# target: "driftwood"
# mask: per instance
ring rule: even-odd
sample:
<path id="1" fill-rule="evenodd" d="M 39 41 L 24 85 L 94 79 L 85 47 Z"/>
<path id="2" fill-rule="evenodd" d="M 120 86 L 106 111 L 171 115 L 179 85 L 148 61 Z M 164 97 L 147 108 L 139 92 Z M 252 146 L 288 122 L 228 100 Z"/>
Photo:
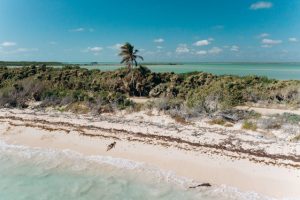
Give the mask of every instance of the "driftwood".
<path id="1" fill-rule="evenodd" d="M 108 151 L 115 147 L 116 143 L 115 140 L 114 142 L 108 145 L 107 147 L 107 151 Z"/>
<path id="2" fill-rule="evenodd" d="M 204 183 L 199 185 L 188 187 L 191 189 L 192 189 L 200 187 L 211 187 L 211 184 L 209 183 Z"/>

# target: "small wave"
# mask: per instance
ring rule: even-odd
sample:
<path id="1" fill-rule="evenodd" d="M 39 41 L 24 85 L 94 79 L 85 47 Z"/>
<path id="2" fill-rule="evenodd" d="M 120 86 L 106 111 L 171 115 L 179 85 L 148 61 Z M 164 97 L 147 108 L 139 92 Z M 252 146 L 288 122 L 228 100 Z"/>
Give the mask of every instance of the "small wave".
<path id="1" fill-rule="evenodd" d="M 19 162 L 30 162 L 31 164 L 40 165 L 47 170 L 56 170 L 67 169 L 76 172 L 92 173 L 99 172 L 116 175 L 117 174 L 122 174 L 128 176 L 137 181 L 145 182 L 154 184 L 170 184 L 181 190 L 187 191 L 188 186 L 197 184 L 196 181 L 188 178 L 176 176 L 172 171 L 163 171 L 154 166 L 145 163 L 133 161 L 121 158 L 116 158 L 108 156 L 95 155 L 91 156 L 87 156 L 67 149 L 62 151 L 50 149 L 35 148 L 24 146 L 8 144 L 0 140 L 0 163 L 3 162 L 8 158 L 15 158 Z M 197 191 L 195 195 L 196 199 L 215 200 L 215 199 L 230 200 L 276 200 L 273 198 L 264 197 L 254 192 L 240 192 L 238 189 L 224 185 L 214 186 L 210 188 L 200 188 L 192 191 Z M 48 172 L 43 172 L 40 176 L 48 176 Z M 292 200 L 290 199 L 283 199 L 286 200 Z"/>

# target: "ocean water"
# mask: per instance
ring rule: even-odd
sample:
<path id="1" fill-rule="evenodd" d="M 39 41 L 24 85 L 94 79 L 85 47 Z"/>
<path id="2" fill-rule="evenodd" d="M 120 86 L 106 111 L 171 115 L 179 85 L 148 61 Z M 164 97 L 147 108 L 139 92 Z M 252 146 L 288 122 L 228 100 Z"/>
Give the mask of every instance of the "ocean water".
<path id="1" fill-rule="evenodd" d="M 188 179 L 177 177 L 170 172 L 164 172 L 145 164 L 116 158 L 97 156 L 86 156 L 67 150 L 63 151 L 59 151 L 10 145 L 0 141 L 0 200 L 91 200 L 151 200 L 155 199 L 162 200 L 192 200 L 196 199 L 203 200 L 268 200 L 272 198 L 262 197 L 255 193 L 244 193 L 240 192 L 236 189 L 224 186 L 213 186 L 212 188 L 192 189 L 187 189 L 188 185 L 197 184 Z"/>
<path id="2" fill-rule="evenodd" d="M 237 75 L 241 76 L 252 75 L 264 76 L 277 79 L 284 80 L 300 80 L 300 63 L 181 63 L 183 64 L 170 65 L 166 64 L 156 65 L 145 65 L 150 69 L 155 72 L 168 72 L 183 73 L 196 71 L 200 71 L 212 73 L 218 75 Z M 99 69 L 105 71 L 117 69 L 121 67 L 121 65 L 107 63 L 109 64 L 89 65 L 81 66 L 89 69 Z"/>

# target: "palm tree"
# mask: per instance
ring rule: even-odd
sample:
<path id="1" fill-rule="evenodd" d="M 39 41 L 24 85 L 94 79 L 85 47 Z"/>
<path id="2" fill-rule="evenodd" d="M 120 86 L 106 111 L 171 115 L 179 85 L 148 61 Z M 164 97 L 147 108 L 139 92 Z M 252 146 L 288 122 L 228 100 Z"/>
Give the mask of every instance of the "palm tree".
<path id="1" fill-rule="evenodd" d="M 121 64 L 123 64 L 125 63 L 130 70 L 133 65 L 136 66 L 138 65 L 137 60 L 138 59 L 144 60 L 142 59 L 144 58 L 136 53 L 140 52 L 136 49 L 134 49 L 134 46 L 127 42 L 122 46 L 121 47 L 121 52 L 119 54 L 122 58 Z"/>

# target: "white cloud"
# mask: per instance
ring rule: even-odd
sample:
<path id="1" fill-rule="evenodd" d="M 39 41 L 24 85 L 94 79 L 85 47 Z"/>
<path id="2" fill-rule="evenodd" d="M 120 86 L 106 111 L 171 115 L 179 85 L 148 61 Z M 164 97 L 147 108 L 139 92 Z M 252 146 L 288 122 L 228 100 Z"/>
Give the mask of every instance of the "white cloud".
<path id="1" fill-rule="evenodd" d="M 233 51 L 235 51 L 236 52 L 240 50 L 239 46 L 235 45 L 234 45 L 232 46 L 231 46 L 230 50 Z"/>
<path id="2" fill-rule="evenodd" d="M 267 9 L 272 8 L 273 4 L 270 2 L 264 1 L 261 1 L 257 2 L 251 5 L 250 8 L 252 10 Z"/>
<path id="3" fill-rule="evenodd" d="M 261 43 L 262 43 L 261 47 L 266 48 L 270 48 L 274 46 L 275 45 L 281 44 L 282 42 L 282 40 L 274 40 L 265 38 L 263 39 L 262 39 Z"/>
<path id="4" fill-rule="evenodd" d="M 262 38 L 264 38 L 270 36 L 270 34 L 266 33 L 262 33 L 257 37 Z"/>
<path id="5" fill-rule="evenodd" d="M 86 30 L 84 28 L 80 27 L 81 28 L 77 28 L 69 30 L 71 32 L 84 32 Z"/>
<path id="6" fill-rule="evenodd" d="M 210 41 L 208 40 L 200 40 L 196 42 L 192 45 L 197 46 L 206 46 L 210 44 Z"/>
<path id="7" fill-rule="evenodd" d="M 6 41 L 2 43 L 1 46 L 6 47 L 10 47 L 18 45 L 14 42 Z"/>
<path id="8" fill-rule="evenodd" d="M 93 47 L 88 47 L 86 51 L 83 52 L 90 52 L 94 54 L 94 55 L 98 55 L 103 49 L 102 47 L 97 46 Z"/>
<path id="9" fill-rule="evenodd" d="M 273 46 L 271 45 L 265 44 L 260 46 L 263 48 L 271 48 Z"/>
<path id="10" fill-rule="evenodd" d="M 38 51 L 38 49 L 36 48 L 19 48 L 15 51 L 18 52 L 27 52 Z"/>
<path id="11" fill-rule="evenodd" d="M 114 50 L 120 50 L 121 46 L 124 46 L 122 44 L 118 43 L 116 44 L 115 44 L 111 46 L 107 47 Z"/>
<path id="12" fill-rule="evenodd" d="M 208 53 L 212 54 L 216 54 L 214 55 L 221 53 L 223 50 L 221 48 L 217 47 L 214 47 L 208 51 Z"/>
<path id="13" fill-rule="evenodd" d="M 177 48 L 176 49 L 176 53 L 181 54 L 185 53 L 189 53 L 190 51 L 186 44 L 179 44 Z"/>
<path id="14" fill-rule="evenodd" d="M 262 40 L 262 44 L 268 45 L 272 45 L 270 46 L 282 43 L 282 40 L 274 40 L 265 38 L 265 39 Z"/>
<path id="15" fill-rule="evenodd" d="M 207 51 L 203 50 L 199 50 L 201 51 L 197 51 L 196 54 L 197 55 L 206 55 L 207 53 Z"/>
<path id="16" fill-rule="evenodd" d="M 78 28 L 68 30 L 71 32 L 93 32 L 96 30 L 92 28 L 86 28 L 80 27 Z"/>
<path id="17" fill-rule="evenodd" d="M 103 50 L 103 48 L 101 47 L 88 47 L 88 50 L 92 52 L 98 52 Z"/>
<path id="18" fill-rule="evenodd" d="M 290 42 L 298 42 L 298 39 L 294 37 L 292 37 L 288 39 Z"/>
<path id="19" fill-rule="evenodd" d="M 162 46 L 158 46 L 155 48 L 159 49 L 163 49 L 163 47 Z"/>
<path id="20" fill-rule="evenodd" d="M 155 41 L 153 42 L 158 43 L 163 43 L 165 40 L 162 38 L 158 38 L 153 40 Z"/>

